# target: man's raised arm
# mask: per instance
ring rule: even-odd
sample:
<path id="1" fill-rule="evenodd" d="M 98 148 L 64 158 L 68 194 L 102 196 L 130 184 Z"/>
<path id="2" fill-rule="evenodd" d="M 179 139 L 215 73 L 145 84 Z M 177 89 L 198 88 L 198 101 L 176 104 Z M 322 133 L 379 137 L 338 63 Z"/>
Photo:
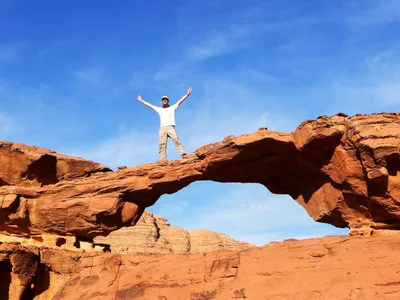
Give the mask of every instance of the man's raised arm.
<path id="1" fill-rule="evenodd" d="M 138 95 L 137 100 L 147 106 L 153 109 L 154 110 L 156 110 L 154 105 L 153 105 L 148 102 L 144 101 L 140 95 Z"/>
<path id="2" fill-rule="evenodd" d="M 178 101 L 176 104 L 178 106 L 184 101 L 185 101 L 188 96 L 192 93 L 192 89 L 190 86 L 188 89 L 188 92 L 179 100 Z"/>

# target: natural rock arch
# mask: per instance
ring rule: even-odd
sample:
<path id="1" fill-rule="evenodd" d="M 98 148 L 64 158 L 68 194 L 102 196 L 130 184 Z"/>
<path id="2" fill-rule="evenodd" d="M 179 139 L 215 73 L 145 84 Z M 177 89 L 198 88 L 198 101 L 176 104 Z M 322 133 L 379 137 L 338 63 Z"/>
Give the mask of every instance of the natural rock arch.
<path id="1" fill-rule="evenodd" d="M 210 180 L 220 182 L 250 182 L 263 184 L 273 193 L 290 195 L 317 221 L 331 224 L 338 227 L 358 228 L 365 226 L 373 228 L 398 228 L 400 179 L 398 174 L 400 163 L 400 118 L 398 114 L 357 115 L 349 118 L 343 114 L 330 117 L 321 117 L 316 120 L 303 122 L 293 133 L 283 133 L 261 129 L 255 133 L 237 137 L 229 136 L 221 142 L 207 145 L 193 152 L 188 160 L 154 163 L 111 172 L 94 164 L 81 175 L 66 177 L 58 183 L 44 186 L 28 185 L 22 180 L 16 185 L 0 187 L 0 213 L 1 219 L 0 230 L 28 235 L 40 234 L 44 232 L 62 235 L 73 235 L 83 240 L 106 234 L 123 226 L 133 225 L 140 217 L 145 207 L 153 205 L 161 195 L 174 193 L 198 180 Z"/>

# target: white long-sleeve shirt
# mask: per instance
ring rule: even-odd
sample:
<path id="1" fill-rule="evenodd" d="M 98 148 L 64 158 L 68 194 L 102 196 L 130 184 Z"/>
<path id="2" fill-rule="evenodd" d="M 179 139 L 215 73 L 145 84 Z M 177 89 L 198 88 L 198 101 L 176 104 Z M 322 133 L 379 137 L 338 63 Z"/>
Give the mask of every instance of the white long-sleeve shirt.
<path id="1" fill-rule="evenodd" d="M 154 106 L 155 105 L 150 104 L 150 107 L 158 113 L 160 118 L 160 127 L 169 126 L 175 126 L 175 112 L 178 107 L 179 107 L 177 103 L 173 105 L 166 108 Z"/>

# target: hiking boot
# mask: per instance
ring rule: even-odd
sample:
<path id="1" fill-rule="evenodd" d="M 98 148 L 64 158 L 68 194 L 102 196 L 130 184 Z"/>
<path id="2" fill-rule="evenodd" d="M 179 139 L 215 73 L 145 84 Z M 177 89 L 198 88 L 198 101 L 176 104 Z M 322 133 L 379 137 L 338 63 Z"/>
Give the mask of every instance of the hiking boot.
<path id="1" fill-rule="evenodd" d="M 187 153 L 182 153 L 184 154 L 181 154 L 182 159 L 186 158 L 187 157 Z"/>

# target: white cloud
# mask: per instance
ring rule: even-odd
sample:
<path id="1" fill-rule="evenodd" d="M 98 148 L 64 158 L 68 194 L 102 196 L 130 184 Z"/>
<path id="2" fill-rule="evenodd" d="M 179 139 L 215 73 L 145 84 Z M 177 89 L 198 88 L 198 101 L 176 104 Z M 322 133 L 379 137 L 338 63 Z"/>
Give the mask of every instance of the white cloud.
<path id="1" fill-rule="evenodd" d="M 158 81 L 167 80 L 171 80 L 172 78 L 176 79 L 179 75 L 180 78 L 184 77 L 187 72 L 193 72 L 193 67 L 188 66 L 189 62 L 185 61 L 175 62 L 173 62 L 172 61 L 167 63 L 162 66 L 157 70 L 156 71 L 151 79 Z M 192 70 L 187 70 L 190 69 Z M 141 76 L 143 75 L 138 75 Z M 132 81 L 134 80 L 133 78 Z"/>
<path id="2" fill-rule="evenodd" d="M 354 105 L 363 105 L 362 107 L 358 107 L 359 112 L 360 111 L 366 108 L 370 110 L 370 112 L 380 112 L 396 105 L 400 104 L 400 78 L 386 79 L 377 79 L 373 80 L 370 78 L 366 78 L 365 80 L 359 83 L 352 84 L 343 82 L 334 84 L 331 87 L 331 92 L 342 102 L 352 103 Z M 352 110 L 355 114 L 353 107 Z"/>
<path id="3" fill-rule="evenodd" d="M 252 37 L 254 33 L 254 29 L 251 30 L 248 28 L 240 26 L 233 26 L 230 28 L 226 28 L 223 30 L 211 32 L 201 38 L 185 49 L 186 57 L 188 61 L 196 61 L 203 60 L 218 56 L 236 51 L 244 48 L 249 45 Z"/>
<path id="4" fill-rule="evenodd" d="M 265 14 L 260 13 L 266 6 L 265 2 L 261 1 L 256 1 L 249 5 L 244 5 L 240 10 L 228 6 L 222 2 L 214 1 L 216 2 L 201 3 L 202 9 L 207 6 L 209 10 L 216 11 L 210 15 L 207 24 L 203 24 L 203 30 L 199 32 L 198 26 L 186 25 L 184 30 L 180 30 L 177 39 L 185 41 L 182 48 L 174 47 L 172 53 L 175 53 L 169 56 L 167 62 L 158 69 L 153 77 L 156 80 L 166 80 L 184 78 L 186 74 L 192 74 L 203 67 L 201 65 L 210 59 L 230 54 L 250 48 L 253 44 L 259 42 L 258 37 L 262 35 L 266 29 L 265 22 Z M 183 4 L 180 8 L 180 22 L 192 24 L 204 23 L 204 20 L 184 20 L 196 10 L 196 4 L 191 3 L 190 6 Z M 218 11 L 217 7 L 222 5 L 226 9 Z"/>
<path id="5" fill-rule="evenodd" d="M 3 112 L 2 114 L 0 111 L 0 138 L 1 140 L 12 139 L 14 135 L 23 131 L 23 127 L 22 124 L 17 123 L 11 116 Z"/>
<path id="6" fill-rule="evenodd" d="M 384 0 L 380 1 L 370 0 L 365 0 L 363 1 L 349 1 L 348 6 L 349 11 L 350 15 L 348 21 L 353 25 L 369 25 L 367 26 L 375 25 L 381 23 L 385 23 L 396 22 L 400 21 L 400 2 L 397 0 Z"/>
<path id="7" fill-rule="evenodd" d="M 288 238 L 304 238 L 337 234 L 347 234 L 347 229 L 338 229 L 326 224 L 317 223 L 308 215 L 304 209 L 288 196 L 271 194 L 264 186 L 255 184 L 237 184 L 195 183 L 174 195 L 164 195 L 150 210 L 167 218 L 171 224 L 183 227 L 188 230 L 200 229 L 207 229 L 226 234 L 240 241 L 246 241 L 260 246 L 274 240 L 282 240 Z"/>
<path id="8" fill-rule="evenodd" d="M 142 130 L 132 130 L 123 132 L 112 138 L 101 141 L 94 145 L 87 147 L 81 147 L 70 149 L 66 149 L 62 152 L 75 156 L 78 156 L 95 161 L 100 162 L 114 169 L 120 166 L 126 166 L 130 167 L 138 164 L 147 163 L 158 160 L 158 155 L 157 132 L 146 132 Z"/>
<path id="9" fill-rule="evenodd" d="M 44 59 L 50 55 L 54 52 L 61 50 L 65 47 L 66 47 L 73 43 L 72 40 L 62 39 L 58 39 L 56 40 L 48 45 L 48 46 L 41 49 L 37 52 L 38 57 L 42 59 Z"/>
<path id="10" fill-rule="evenodd" d="M 97 67 L 89 67 L 87 68 L 83 68 L 79 70 L 77 70 L 74 74 L 77 78 L 85 83 L 94 84 L 101 84 L 104 78 L 104 72 L 103 68 Z"/>
<path id="11" fill-rule="evenodd" d="M 6 79 L 0 78 L 0 102 L 6 102 L 20 105 L 24 108 L 29 110 L 35 107 L 42 106 L 44 99 L 48 96 L 50 89 L 49 87 L 44 85 L 38 86 L 30 86 L 21 84 L 17 82 L 8 80 Z M 29 99 L 29 101 L 26 100 Z"/>
<path id="12" fill-rule="evenodd" d="M 262 127 L 267 127 L 272 130 L 287 131 L 292 131 L 301 122 L 294 117 L 275 110 L 270 108 L 269 104 L 277 100 L 264 88 L 258 89 L 250 84 L 241 83 L 235 76 L 231 77 L 226 76 L 218 77 L 211 77 L 203 83 L 204 89 L 204 93 L 202 97 L 196 97 L 185 101 L 194 101 L 199 104 L 195 110 L 185 110 L 184 103 L 178 112 L 183 115 L 182 120 L 178 119 L 180 125 L 187 141 L 192 149 L 197 148 L 208 143 L 219 141 L 229 135 L 240 135 L 254 132 Z M 242 72 L 243 77 L 247 77 L 247 73 Z"/>
<path id="13" fill-rule="evenodd" d="M 26 48 L 27 47 L 25 43 L 18 42 L 16 43 L 12 43 L 0 44 L 0 63 L 9 63 L 17 61 L 20 57 L 22 53 Z"/>
<path id="14" fill-rule="evenodd" d="M 389 109 L 400 103 L 400 65 L 399 52 L 395 49 L 387 49 L 387 50 L 368 55 L 361 63 L 361 71 L 354 73 L 350 73 L 339 76 L 336 76 L 340 79 L 333 80 L 329 89 L 341 102 L 360 104 L 363 103 L 363 107 L 371 107 L 374 111 L 379 107 L 382 109 Z"/>

